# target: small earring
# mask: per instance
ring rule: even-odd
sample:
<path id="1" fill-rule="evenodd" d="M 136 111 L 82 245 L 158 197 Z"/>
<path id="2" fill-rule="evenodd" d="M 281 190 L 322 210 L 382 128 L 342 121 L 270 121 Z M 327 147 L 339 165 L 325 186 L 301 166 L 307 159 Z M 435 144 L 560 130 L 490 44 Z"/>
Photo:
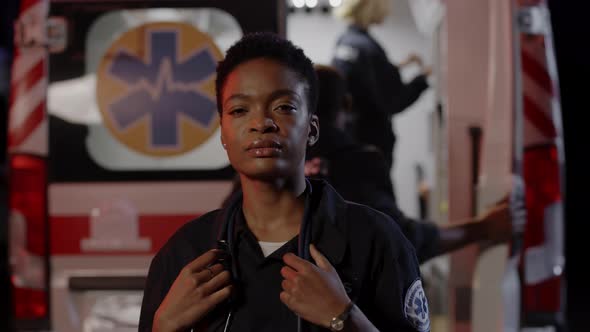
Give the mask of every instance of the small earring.
<path id="1" fill-rule="evenodd" d="M 227 146 L 227 144 L 226 143 L 222 143 L 223 147 L 226 148 Z"/>

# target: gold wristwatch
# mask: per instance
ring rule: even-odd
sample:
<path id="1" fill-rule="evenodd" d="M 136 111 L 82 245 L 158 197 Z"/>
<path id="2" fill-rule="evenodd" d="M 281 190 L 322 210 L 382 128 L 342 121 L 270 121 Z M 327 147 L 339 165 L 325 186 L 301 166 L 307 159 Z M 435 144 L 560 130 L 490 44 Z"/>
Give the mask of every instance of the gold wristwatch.
<path id="1" fill-rule="evenodd" d="M 354 307 L 354 303 L 350 302 L 347 306 L 345 310 L 339 315 L 332 318 L 330 322 L 330 330 L 333 331 L 341 331 L 344 329 L 345 323 L 349 316 L 351 311 Z"/>

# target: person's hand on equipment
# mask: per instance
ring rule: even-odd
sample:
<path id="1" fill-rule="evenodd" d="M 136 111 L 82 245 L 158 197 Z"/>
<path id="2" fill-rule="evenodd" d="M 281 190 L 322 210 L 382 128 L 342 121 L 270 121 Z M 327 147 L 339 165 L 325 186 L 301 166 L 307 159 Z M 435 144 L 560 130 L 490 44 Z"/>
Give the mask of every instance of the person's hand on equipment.
<path id="1" fill-rule="evenodd" d="M 421 74 L 427 77 L 431 75 L 432 73 L 432 67 L 424 64 L 423 60 L 420 55 L 414 54 L 410 54 L 405 60 L 398 64 L 399 67 L 402 68 L 412 64 L 416 64 L 420 69 Z"/>
<path id="2" fill-rule="evenodd" d="M 422 58 L 418 55 L 414 53 L 412 53 L 403 61 L 398 64 L 399 67 L 404 67 L 406 66 L 414 63 L 420 67 L 423 67 L 423 62 Z"/>
<path id="3" fill-rule="evenodd" d="M 432 75 L 432 67 L 430 66 L 422 66 L 421 72 L 422 74 L 423 75 L 427 77 Z"/>
<path id="4" fill-rule="evenodd" d="M 205 315 L 230 296 L 232 287 L 230 272 L 224 270 L 222 264 L 214 264 L 219 255 L 219 250 L 210 250 L 186 265 L 181 271 L 154 316 L 153 331 L 183 331 L 200 321 Z"/>
<path id="5" fill-rule="evenodd" d="M 505 198 L 487 210 L 478 218 L 485 230 L 486 239 L 482 246 L 484 250 L 492 246 L 509 241 L 512 235 L 512 219 L 510 205 Z"/>
<path id="6" fill-rule="evenodd" d="M 281 301 L 292 311 L 307 321 L 329 329 L 331 319 L 341 314 L 347 308 L 351 301 L 348 297 L 343 285 L 335 269 L 326 258 L 318 251 L 314 245 L 310 245 L 310 252 L 317 265 L 307 261 L 291 253 L 284 255 L 283 260 L 286 266 L 281 269 L 281 274 L 284 279 L 282 283 L 283 290 L 280 294 Z"/>

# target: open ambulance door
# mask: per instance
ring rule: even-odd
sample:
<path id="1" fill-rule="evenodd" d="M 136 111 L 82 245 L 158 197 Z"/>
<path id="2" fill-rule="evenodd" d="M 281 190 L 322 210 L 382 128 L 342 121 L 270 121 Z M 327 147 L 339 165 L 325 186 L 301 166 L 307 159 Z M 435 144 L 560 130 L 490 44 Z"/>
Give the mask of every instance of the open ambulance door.
<path id="1" fill-rule="evenodd" d="M 18 329 L 69 331 L 136 331 L 142 291 L 150 260 L 178 227 L 201 214 L 219 207 L 231 188 L 234 173 L 221 146 L 214 88 L 215 66 L 229 46 L 247 32 L 270 31 L 285 35 L 286 8 L 283 1 L 263 0 L 254 2 L 226 0 L 119 1 L 23 0 L 15 36 L 16 43 L 9 125 L 11 255 L 16 325 Z"/>

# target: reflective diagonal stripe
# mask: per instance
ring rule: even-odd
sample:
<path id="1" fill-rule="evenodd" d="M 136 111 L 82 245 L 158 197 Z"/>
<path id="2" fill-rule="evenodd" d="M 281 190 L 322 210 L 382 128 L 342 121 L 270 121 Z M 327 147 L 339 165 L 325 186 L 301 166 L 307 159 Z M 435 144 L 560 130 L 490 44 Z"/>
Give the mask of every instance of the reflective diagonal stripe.
<path id="1" fill-rule="evenodd" d="M 38 79 L 32 88 L 28 91 L 22 94 L 15 95 L 13 103 L 10 110 L 11 117 L 9 125 L 10 131 L 17 130 L 23 126 L 27 120 L 39 106 L 45 103 L 47 87 L 47 79 L 45 78 Z"/>
<path id="2" fill-rule="evenodd" d="M 15 31 L 15 55 L 12 68 L 11 87 L 8 128 L 8 147 L 10 152 L 24 152 L 39 155 L 47 155 L 46 118 L 46 97 L 48 84 L 47 61 L 48 56 L 47 50 L 37 43 L 44 43 L 46 23 L 49 4 L 48 0 L 25 0 L 20 2 L 20 13 Z M 34 45 L 21 46 L 20 41 L 27 42 L 34 41 Z M 43 133 L 46 137 L 40 137 Z"/>

